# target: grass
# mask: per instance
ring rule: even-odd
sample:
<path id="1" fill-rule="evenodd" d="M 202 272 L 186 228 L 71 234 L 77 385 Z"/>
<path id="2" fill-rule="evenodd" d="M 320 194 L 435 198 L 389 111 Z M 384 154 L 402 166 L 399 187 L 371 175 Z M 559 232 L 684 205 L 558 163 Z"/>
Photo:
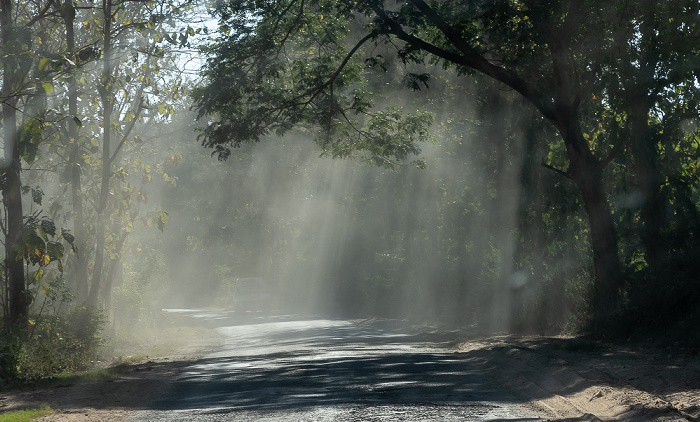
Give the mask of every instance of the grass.
<path id="1" fill-rule="evenodd" d="M 52 409 L 48 406 L 44 406 L 36 409 L 28 409 L 16 411 L 0 414 L 0 422 L 28 422 L 43 416 L 56 413 L 56 411 Z"/>
<path id="2" fill-rule="evenodd" d="M 126 373 L 126 365 L 124 364 L 117 365 L 105 368 L 97 368 L 79 372 L 65 372 L 53 377 L 37 380 L 31 383 L 32 386 L 64 386 L 71 385 L 83 382 L 114 380 L 122 376 Z"/>
<path id="3" fill-rule="evenodd" d="M 0 391 L 4 391 L 32 387 L 44 387 L 67 386 L 77 384 L 83 382 L 100 381 L 104 381 L 117 379 L 124 375 L 127 371 L 127 363 L 120 363 L 114 366 L 103 368 L 97 368 L 78 372 L 68 371 L 52 377 L 38 379 L 30 382 L 14 382 L 7 385 L 0 386 Z M 5 421 L 0 417 L 0 422 Z"/>

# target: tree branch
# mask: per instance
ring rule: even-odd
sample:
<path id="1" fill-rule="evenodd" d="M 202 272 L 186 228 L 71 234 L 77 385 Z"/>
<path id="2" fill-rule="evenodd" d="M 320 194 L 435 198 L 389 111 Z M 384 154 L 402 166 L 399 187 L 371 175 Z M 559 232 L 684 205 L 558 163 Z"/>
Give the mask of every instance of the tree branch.
<path id="1" fill-rule="evenodd" d="M 378 6 L 374 6 L 373 10 L 389 25 L 391 33 L 406 42 L 415 45 L 427 52 L 451 62 L 471 68 L 509 86 L 525 97 L 531 103 L 549 120 L 556 120 L 557 117 L 551 99 L 549 99 L 533 85 L 523 80 L 516 74 L 492 63 L 487 60 L 473 47 L 464 41 L 458 32 L 453 28 L 428 5 L 422 0 L 410 0 L 411 4 L 415 7 L 437 28 L 444 34 L 448 41 L 452 43 L 462 54 L 457 54 L 431 44 L 413 35 L 406 33 L 402 27 L 392 19 Z"/>
<path id="2" fill-rule="evenodd" d="M 350 60 L 363 44 L 377 35 L 374 31 L 360 39 L 346 56 L 342 62 L 338 66 L 336 70 L 326 82 L 318 86 L 311 88 L 287 102 L 281 106 L 270 109 L 267 115 L 277 112 L 286 108 L 298 106 L 308 106 L 323 90 L 332 85 Z M 300 100 L 308 96 L 308 99 L 301 101 Z"/>
<path id="3" fill-rule="evenodd" d="M 136 108 L 135 114 L 129 125 L 125 131 L 120 141 L 115 150 L 110 158 L 109 163 L 113 163 L 121 149 L 125 143 L 130 133 L 134 127 L 137 120 L 143 108 L 144 100 L 141 89 L 141 91 L 139 94 L 139 102 Z"/>
<path id="4" fill-rule="evenodd" d="M 548 169 L 553 171 L 558 174 L 562 175 L 568 179 L 573 180 L 571 175 L 570 175 L 568 171 L 563 171 L 547 163 L 543 160 L 541 163 L 542 166 Z"/>
<path id="5" fill-rule="evenodd" d="M 40 20 L 44 18 L 49 9 L 53 3 L 54 2 L 50 0 L 46 2 L 46 6 L 36 15 L 26 23 L 25 22 L 25 26 L 31 26 Z"/>

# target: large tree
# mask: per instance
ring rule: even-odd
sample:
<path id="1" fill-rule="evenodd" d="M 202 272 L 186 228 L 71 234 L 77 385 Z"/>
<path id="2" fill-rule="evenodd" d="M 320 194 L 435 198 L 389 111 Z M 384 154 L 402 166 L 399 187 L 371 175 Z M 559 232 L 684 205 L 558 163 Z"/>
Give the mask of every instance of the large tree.
<path id="1" fill-rule="evenodd" d="M 7 276 L 9 309 L 7 314 L 11 324 L 26 325 L 31 297 L 26 284 L 24 262 L 29 248 L 26 244 L 27 233 L 31 228 L 30 221 L 24 222 L 22 198 L 22 164 L 33 161 L 41 138 L 41 131 L 46 112 L 46 96 L 53 92 L 52 82 L 61 67 L 46 66 L 48 59 L 38 60 L 56 53 L 57 45 L 51 37 L 57 24 L 55 17 L 63 8 L 59 3 L 50 1 L 32 1 L 19 5 L 10 0 L 3 0 L 0 4 L 0 33 L 2 85 L 0 89 L 0 99 L 2 103 L 2 131 L 4 154 L 0 167 L 0 185 L 6 219 L 3 226 L 5 258 L 3 266 Z"/>
<path id="2" fill-rule="evenodd" d="M 655 151 L 645 123 L 652 118 L 662 118 L 654 109 L 655 96 L 694 75 L 691 71 L 671 73 L 675 80 L 662 71 L 680 62 L 688 66 L 689 45 L 699 45 L 686 39 L 697 37 L 698 4 L 694 1 L 675 2 L 673 12 L 662 1 L 624 2 L 551 0 L 443 1 L 410 0 L 405 2 L 373 1 L 278 0 L 221 2 L 216 11 L 220 19 L 220 35 L 206 50 L 211 56 L 204 69 L 205 82 L 193 95 L 201 116 L 212 116 L 201 134 L 202 143 L 227 158 L 230 147 L 253 141 L 269 133 L 282 133 L 300 124 L 317 127 L 317 140 L 329 154 L 346 157 L 359 151 L 380 164 L 391 164 L 419 151 L 414 142 L 423 138 L 430 119 L 419 112 L 404 116 L 394 108 L 374 110 L 368 74 L 383 66 L 392 48 L 405 67 L 404 83 L 415 90 L 429 84 L 428 65 L 440 65 L 460 75 L 484 75 L 517 92 L 558 131 L 565 150 L 565 166 L 547 165 L 572 181 L 579 190 L 589 221 L 595 279 L 591 305 L 599 319 L 617 311 L 623 284 L 616 230 L 605 184 L 606 167 L 624 152 L 631 151 L 633 169 L 644 199 L 641 213 L 647 227 L 646 244 L 650 249 L 663 219 Z M 662 20 L 668 36 L 661 38 L 655 29 Z M 653 250 L 648 255 L 651 260 L 658 254 Z"/>

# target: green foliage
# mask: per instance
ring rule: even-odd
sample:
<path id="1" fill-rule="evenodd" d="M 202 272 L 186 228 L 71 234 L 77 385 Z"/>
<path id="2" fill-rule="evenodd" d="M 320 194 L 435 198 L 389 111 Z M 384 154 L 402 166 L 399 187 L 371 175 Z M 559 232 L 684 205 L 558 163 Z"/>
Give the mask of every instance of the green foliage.
<path id="1" fill-rule="evenodd" d="M 53 376 L 62 372 L 79 370 L 87 368 L 96 357 L 103 340 L 100 335 L 106 320 L 102 312 L 83 307 L 75 307 L 65 313 L 53 315 L 40 316 L 33 323 L 27 340 L 23 342 L 17 361 L 17 377 L 22 380 L 29 381 Z"/>
<path id="2" fill-rule="evenodd" d="M 65 248 L 62 242 L 66 242 L 71 248 L 75 248 L 72 235 L 66 229 L 61 229 L 61 234 L 57 233 L 57 229 L 53 220 L 47 217 L 39 217 L 35 215 L 28 218 L 22 233 L 21 242 L 15 245 L 17 254 L 22 255 L 25 260 L 31 264 L 40 267 L 40 271 L 47 267 L 53 262 L 57 263 L 59 271 L 63 269 L 62 264 Z M 35 201 L 41 202 L 41 196 L 37 195 L 38 190 L 32 190 Z"/>
<path id="3" fill-rule="evenodd" d="M 7 412 L 0 415 L 0 422 L 29 422 L 37 419 L 43 416 L 50 415 L 57 412 L 49 406 L 42 406 L 41 408 L 31 409 L 26 409 L 17 411 Z"/>
<path id="4" fill-rule="evenodd" d="M 354 45 L 348 44 L 347 38 L 354 26 L 352 10 L 346 3 L 316 2 L 309 6 L 287 2 L 265 4 L 243 3 L 220 3 L 216 11 L 221 18 L 222 31 L 216 42 L 204 50 L 212 57 L 204 71 L 204 84 L 192 91 L 200 117 L 215 115 L 202 130 L 200 139 L 205 146 L 212 148 L 222 160 L 231 155 L 230 146 L 236 147 L 245 142 L 258 142 L 261 137 L 271 133 L 282 134 L 293 128 L 312 126 L 324 153 L 336 157 L 348 157 L 358 153 L 377 164 L 391 167 L 420 152 L 416 142 L 429 139 L 427 128 L 432 122 L 432 116 L 425 112 L 404 114 L 398 106 L 372 112 L 374 93 L 364 83 L 364 67 L 377 63 L 381 55 L 371 56 L 369 63 L 358 55 L 368 52 L 371 44 L 378 43 L 378 33 L 371 31 Z M 427 83 L 427 75 L 414 75 L 408 80 Z M 249 18 L 251 13 L 256 17 L 253 22 Z"/>
<path id="5" fill-rule="evenodd" d="M 30 320 L 30 327 L 27 333 L 15 333 L 9 336 L 4 336 L 0 346 L 0 358 L 3 370 L 0 374 L 4 383 L 19 381 L 25 382 L 54 376 L 66 371 L 83 370 L 91 365 L 103 343 L 100 335 L 106 319 L 101 312 L 83 307 L 75 307 L 67 311 L 36 314 Z M 51 300 L 60 300 L 58 297 Z"/>
<path id="6" fill-rule="evenodd" d="M 684 248 L 695 249 L 698 235 L 698 94 L 698 2 L 644 1 L 638 4 L 596 1 L 513 2 L 440 2 L 413 0 L 398 4 L 380 1 L 286 1 L 271 3 L 252 1 L 220 2 L 215 9 L 222 31 L 203 51 L 211 57 L 204 70 L 204 81 L 192 94 L 203 124 L 200 140 L 222 158 L 230 157 L 231 148 L 294 128 L 315 136 L 326 154 L 335 157 L 360 157 L 389 168 L 420 152 L 416 143 L 431 137 L 427 127 L 437 121 L 436 138 L 441 146 L 458 137 L 450 129 L 470 118 L 465 111 L 441 118 L 414 112 L 418 105 L 406 100 L 398 107 L 391 87 L 398 85 L 421 91 L 425 104 L 455 104 L 456 92 L 474 96 L 483 113 L 478 124 L 492 125 L 492 129 L 467 135 L 485 136 L 493 145 L 472 151 L 446 148 L 448 154 L 481 156 L 491 177 L 460 179 L 466 192 L 482 185 L 488 194 L 472 201 L 454 190 L 443 191 L 452 202 L 443 204 L 445 210 L 452 208 L 489 227 L 489 220 L 477 215 L 498 208 L 497 219 L 517 213 L 519 244 L 512 257 L 503 231 L 493 226 L 494 235 L 470 239 L 462 223 L 454 226 L 455 237 L 435 242 L 444 246 L 447 267 L 464 271 L 464 251 L 482 248 L 488 251 L 475 259 L 482 267 L 469 269 L 487 286 L 502 286 L 508 272 L 525 271 L 546 284 L 540 305 L 546 315 L 555 302 L 564 303 L 582 326 L 598 312 L 614 325 L 613 316 L 645 306 L 638 291 L 683 291 L 690 289 L 674 259 Z M 487 86 L 477 93 L 452 82 L 441 100 L 426 93 L 442 82 L 424 70 L 436 65 Z M 386 285 L 401 273 L 382 258 L 363 274 L 378 285 Z M 523 194 L 515 211 L 503 200 L 513 176 L 509 169 L 522 165 Z M 574 183 L 578 193 L 544 177 L 531 177 L 540 163 Z M 538 110 L 539 116 L 526 113 L 498 90 L 506 85 Z M 554 264 L 564 256 L 582 259 L 561 274 Z M 517 153 L 516 129 L 526 131 L 525 158 Z M 376 256 L 394 256 L 399 249 L 388 241 Z M 678 285 L 667 289 L 667 270 L 679 275 Z M 476 71 L 503 84 L 489 88 Z M 412 229 L 404 228 L 391 236 L 409 239 Z M 620 257 L 632 278 L 617 270 Z M 664 307 L 674 308 L 671 300 L 662 300 Z"/>
<path id="7" fill-rule="evenodd" d="M 4 335 L 0 338 L 0 382 L 3 384 L 7 384 L 13 382 L 17 379 L 19 365 L 18 364 L 22 349 L 22 334 L 11 330 L 10 327 L 3 326 Z"/>
<path id="8" fill-rule="evenodd" d="M 18 134 L 19 140 L 20 155 L 28 164 L 32 164 L 36 159 L 39 147 L 43 139 L 43 124 L 38 118 L 29 118 L 20 129 Z"/>

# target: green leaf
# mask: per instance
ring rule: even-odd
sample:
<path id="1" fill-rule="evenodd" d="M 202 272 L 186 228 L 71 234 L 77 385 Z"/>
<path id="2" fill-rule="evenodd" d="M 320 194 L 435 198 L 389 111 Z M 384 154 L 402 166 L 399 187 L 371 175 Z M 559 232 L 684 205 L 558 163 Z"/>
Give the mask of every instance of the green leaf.
<path id="1" fill-rule="evenodd" d="M 39 269 L 33 273 L 31 277 L 36 283 L 40 283 L 41 282 L 43 278 L 45 273 L 43 269 Z"/>
<path id="2" fill-rule="evenodd" d="M 43 71 L 46 67 L 51 61 L 51 59 L 47 58 L 41 58 L 39 62 L 39 69 Z"/>
<path id="3" fill-rule="evenodd" d="M 42 140 L 42 132 L 43 130 L 41 121 L 35 118 L 30 118 L 25 123 L 23 127 L 19 129 L 19 140 L 20 154 L 25 161 L 30 164 L 35 161 L 39 146 Z"/>
<path id="4" fill-rule="evenodd" d="M 53 94 L 54 90 L 53 86 L 51 83 L 47 82 L 43 82 L 42 85 L 43 88 L 47 95 L 49 95 Z"/>
<path id="5" fill-rule="evenodd" d="M 151 226 L 155 225 L 162 233 L 165 227 L 168 223 L 169 219 L 169 214 L 166 212 L 161 210 L 152 217 L 147 221 L 147 225 Z"/>
<path id="6" fill-rule="evenodd" d="M 46 249 L 46 245 L 43 239 L 32 229 L 29 228 L 24 230 L 22 238 L 22 243 L 21 247 L 23 251 L 23 256 L 33 264 L 39 265 L 44 257 Z"/>
<path id="7" fill-rule="evenodd" d="M 59 242 L 49 242 L 46 244 L 47 248 L 47 253 L 51 260 L 52 261 L 57 261 L 62 259 L 64 252 L 64 246 Z"/>

